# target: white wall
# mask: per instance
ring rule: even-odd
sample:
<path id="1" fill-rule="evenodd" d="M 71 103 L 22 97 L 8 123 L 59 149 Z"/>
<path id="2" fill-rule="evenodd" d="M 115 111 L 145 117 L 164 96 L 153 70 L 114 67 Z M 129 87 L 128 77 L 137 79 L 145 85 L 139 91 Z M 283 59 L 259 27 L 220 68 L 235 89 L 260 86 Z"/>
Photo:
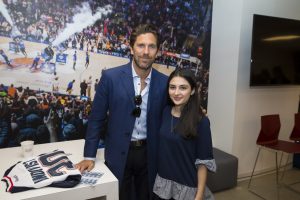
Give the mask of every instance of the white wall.
<path id="1" fill-rule="evenodd" d="M 256 140 L 260 129 L 260 115 L 280 113 L 281 125 L 280 138 L 287 140 L 292 129 L 294 117 L 294 113 L 298 111 L 298 103 L 300 91 L 300 87 L 296 86 L 265 88 L 267 87 L 249 88 L 250 70 L 250 61 L 252 22 L 253 14 L 257 14 L 281 17 L 295 19 L 300 19 L 300 0 L 214 0 L 213 7 L 211 54 L 210 79 L 209 85 L 208 110 L 213 137 L 214 146 L 233 154 L 239 158 L 239 177 L 247 176 L 251 172 L 257 152 Z M 261 170 L 268 169 L 275 166 L 274 155 L 269 152 L 263 151 L 258 162 L 257 170 Z"/>

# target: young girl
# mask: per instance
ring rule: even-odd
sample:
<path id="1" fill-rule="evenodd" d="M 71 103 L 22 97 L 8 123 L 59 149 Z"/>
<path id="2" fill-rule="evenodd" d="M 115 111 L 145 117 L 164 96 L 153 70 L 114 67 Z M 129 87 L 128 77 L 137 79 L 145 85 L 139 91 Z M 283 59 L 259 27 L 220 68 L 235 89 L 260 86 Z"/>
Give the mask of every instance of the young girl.
<path id="1" fill-rule="evenodd" d="M 206 185 L 207 170 L 215 172 L 216 168 L 215 161 L 213 157 L 210 124 L 209 119 L 203 114 L 198 97 L 195 78 L 192 71 L 185 69 L 178 69 L 171 73 L 168 82 L 168 89 L 169 105 L 164 109 L 163 118 L 159 134 L 159 139 L 158 172 L 155 182 L 153 192 L 161 199 L 192 200 L 209 200 L 214 199 L 212 194 Z"/>

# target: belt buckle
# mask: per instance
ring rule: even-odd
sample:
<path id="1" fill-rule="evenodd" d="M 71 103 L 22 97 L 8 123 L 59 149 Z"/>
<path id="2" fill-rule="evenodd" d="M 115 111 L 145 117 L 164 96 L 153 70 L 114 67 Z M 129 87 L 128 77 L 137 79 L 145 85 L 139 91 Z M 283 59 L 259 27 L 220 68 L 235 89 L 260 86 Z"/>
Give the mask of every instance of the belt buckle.
<path id="1" fill-rule="evenodd" d="M 134 143 L 136 143 L 135 146 L 138 147 L 142 146 L 143 141 L 142 140 L 138 140 Z"/>

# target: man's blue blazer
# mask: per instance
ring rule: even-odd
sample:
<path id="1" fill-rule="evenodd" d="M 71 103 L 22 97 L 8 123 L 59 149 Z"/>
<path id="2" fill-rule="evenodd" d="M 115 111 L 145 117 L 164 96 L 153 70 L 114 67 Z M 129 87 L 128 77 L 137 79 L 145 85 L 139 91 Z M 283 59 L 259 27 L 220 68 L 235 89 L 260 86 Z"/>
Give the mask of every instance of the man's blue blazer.
<path id="1" fill-rule="evenodd" d="M 103 128 L 104 123 L 108 113 L 108 119 L 107 132 L 105 136 L 105 160 L 108 167 L 121 183 L 122 181 L 124 171 L 132 133 L 135 121 L 135 117 L 131 113 L 135 107 L 134 98 L 135 94 L 132 74 L 131 61 L 128 64 L 114 68 L 104 70 L 94 98 L 92 111 L 88 121 L 88 127 L 85 140 L 84 157 L 96 157 L 96 154 L 99 141 L 100 132 Z M 157 171 L 157 164 L 158 134 L 161 122 L 162 113 L 167 101 L 167 77 L 156 70 L 152 68 L 152 73 L 148 98 L 147 111 L 147 146 L 148 162 L 149 186 L 152 187 L 154 182 Z"/>

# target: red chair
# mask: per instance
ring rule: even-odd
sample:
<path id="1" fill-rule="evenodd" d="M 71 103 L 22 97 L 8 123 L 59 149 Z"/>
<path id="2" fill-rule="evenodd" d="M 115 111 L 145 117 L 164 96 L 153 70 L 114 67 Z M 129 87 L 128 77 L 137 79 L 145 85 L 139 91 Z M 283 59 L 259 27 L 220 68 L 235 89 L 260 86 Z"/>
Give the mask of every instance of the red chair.
<path id="1" fill-rule="evenodd" d="M 261 149 L 263 148 L 271 150 L 275 152 L 276 178 L 276 182 L 278 185 L 278 176 L 280 164 L 278 168 L 277 152 L 278 154 L 278 152 L 290 154 L 295 153 L 300 153 L 300 145 L 293 142 L 278 140 L 278 137 L 281 126 L 279 114 L 275 114 L 273 115 L 269 115 L 261 116 L 261 129 L 257 139 L 256 143 L 259 147 L 259 149 L 255 162 L 250 179 L 248 185 L 248 189 L 249 189 L 255 169 L 260 152 Z M 281 160 L 280 163 L 281 165 Z"/>
<path id="2" fill-rule="evenodd" d="M 295 115 L 294 122 L 294 126 L 292 132 L 290 136 L 290 140 L 292 140 L 296 142 L 300 141 L 300 113 L 296 113 Z"/>
<path id="3" fill-rule="evenodd" d="M 295 113 L 294 120 L 294 126 L 292 131 L 290 135 L 290 140 L 291 140 L 295 141 L 293 142 L 300 146 L 300 113 Z M 287 158 L 286 164 L 284 168 L 281 179 L 283 179 L 284 173 L 285 171 L 285 167 L 286 167 L 288 163 L 288 159 Z M 298 183 L 300 182 L 295 182 Z"/>

